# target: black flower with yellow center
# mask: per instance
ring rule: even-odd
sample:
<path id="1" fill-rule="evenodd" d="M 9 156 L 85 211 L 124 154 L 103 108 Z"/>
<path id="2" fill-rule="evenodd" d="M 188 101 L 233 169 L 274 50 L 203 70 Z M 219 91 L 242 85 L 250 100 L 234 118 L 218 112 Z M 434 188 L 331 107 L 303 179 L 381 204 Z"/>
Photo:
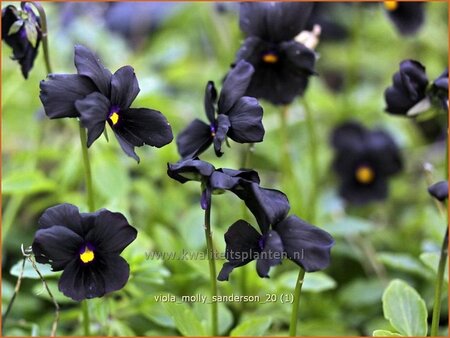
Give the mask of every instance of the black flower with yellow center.
<path id="1" fill-rule="evenodd" d="M 93 213 L 80 213 L 76 206 L 69 204 L 60 204 L 46 210 L 39 220 L 40 229 L 36 232 L 32 247 L 33 252 L 37 262 L 51 265 L 53 271 L 63 271 L 58 284 L 59 290 L 65 295 L 76 301 L 98 297 L 101 297 L 107 293 L 123 288 L 128 280 L 130 271 L 128 263 L 119 254 L 137 237 L 137 230 L 131 226 L 123 215 L 103 209 Z"/>
<path id="2" fill-rule="evenodd" d="M 197 156 L 205 150 L 213 143 L 215 152 L 218 157 L 223 154 L 221 150 L 222 144 L 227 136 L 228 137 L 238 143 L 251 143 L 262 142 L 264 135 L 264 128 L 262 124 L 263 110 L 255 98 L 244 95 L 252 76 L 254 70 L 252 65 L 244 61 L 240 61 L 233 70 L 231 70 L 225 80 L 216 105 L 217 93 L 213 82 L 208 82 L 205 91 L 204 105 L 208 123 L 196 119 L 190 124 L 178 135 L 177 140 L 178 151 L 183 158 L 192 158 Z"/>
<path id="3" fill-rule="evenodd" d="M 247 36 L 236 56 L 236 61 L 245 60 L 252 64 L 255 70 L 245 95 L 268 100 L 274 104 L 289 104 L 297 95 L 302 95 L 307 86 L 309 76 L 315 73 L 314 68 L 316 57 L 313 51 L 294 39 L 305 27 L 313 6 L 313 2 L 279 2 L 253 2 L 249 3 L 242 3 L 240 9 L 240 28 Z"/>
<path id="4" fill-rule="evenodd" d="M 419 31 L 423 24 L 425 19 L 425 13 L 424 2 L 417 2 L 384 1 L 384 6 L 390 19 L 394 24 L 400 34 L 405 35 L 411 35 Z"/>
<path id="5" fill-rule="evenodd" d="M 101 64 L 97 56 L 84 46 L 75 46 L 75 65 L 79 74 L 50 74 L 47 80 L 40 82 L 40 98 L 44 106 L 45 112 L 50 118 L 79 117 L 82 124 L 88 130 L 88 138 L 87 143 L 88 147 L 103 133 L 106 123 L 110 125 L 120 145 L 126 154 L 139 161 L 139 157 L 135 154 L 134 147 L 139 147 L 145 144 L 159 148 L 171 142 L 173 138 L 172 130 L 166 118 L 159 111 L 145 108 L 129 108 L 140 90 L 136 76 L 132 67 L 128 66 L 122 67 L 113 74 Z"/>
<path id="6" fill-rule="evenodd" d="M 333 167 L 339 177 L 341 182 L 339 192 L 341 196 L 350 203 L 361 205 L 372 201 L 386 199 L 388 192 L 387 179 L 401 170 L 402 166 L 402 161 L 399 149 L 390 135 L 381 130 L 370 131 L 361 125 L 355 122 L 347 122 L 335 129 L 332 134 L 331 141 L 332 145 L 335 149 L 335 157 L 333 163 Z"/>
<path id="7" fill-rule="evenodd" d="M 40 19 L 34 13 L 29 4 L 22 2 L 21 5 L 21 10 L 12 5 L 7 6 L 2 9 L 2 39 L 13 49 L 13 59 L 18 61 L 21 66 L 21 70 L 24 77 L 28 78 L 29 72 L 33 66 L 38 50 L 42 36 L 40 23 Z"/>

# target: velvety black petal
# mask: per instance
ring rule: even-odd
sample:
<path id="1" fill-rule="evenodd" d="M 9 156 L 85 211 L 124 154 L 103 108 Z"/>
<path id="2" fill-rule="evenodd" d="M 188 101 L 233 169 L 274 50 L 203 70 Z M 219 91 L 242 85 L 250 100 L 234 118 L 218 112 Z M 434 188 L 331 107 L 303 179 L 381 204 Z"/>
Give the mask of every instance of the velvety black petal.
<path id="1" fill-rule="evenodd" d="M 434 86 L 440 89 L 448 92 L 448 67 L 433 83 Z"/>
<path id="2" fill-rule="evenodd" d="M 72 204 L 64 203 L 46 209 L 38 221 L 39 227 L 40 229 L 44 229 L 49 228 L 56 225 L 60 226 L 64 226 L 70 229 L 82 237 L 84 237 L 85 233 L 85 229 L 82 225 L 81 217 L 78 208 Z"/>
<path id="3" fill-rule="evenodd" d="M 263 249 L 260 254 L 260 256 L 257 260 L 256 268 L 259 276 L 264 278 L 268 278 L 270 276 L 268 274 L 271 267 L 276 265 L 281 264 L 281 259 L 284 249 L 283 244 L 279 235 L 276 231 L 270 230 L 263 237 L 260 241 L 260 245 Z"/>
<path id="4" fill-rule="evenodd" d="M 228 116 L 223 114 L 219 114 L 217 118 L 217 126 L 213 140 L 215 153 L 219 157 L 223 155 L 223 153 L 221 150 L 222 143 L 224 142 L 231 124 Z"/>
<path id="5" fill-rule="evenodd" d="M 399 172 L 403 167 L 403 162 L 400 151 L 397 145 L 392 137 L 386 132 L 382 130 L 374 130 L 368 135 L 367 140 L 367 152 L 369 152 L 374 160 L 377 162 L 377 166 L 382 174 L 387 176 L 395 174 Z"/>
<path id="6" fill-rule="evenodd" d="M 139 163 L 140 162 L 140 158 L 137 155 L 134 150 L 134 144 L 132 144 L 126 139 L 118 133 L 115 133 L 115 135 L 122 149 L 128 156 L 133 158 L 134 159 Z M 143 144 L 142 142 L 141 144 L 137 146 L 142 146 Z"/>
<path id="7" fill-rule="evenodd" d="M 432 196 L 440 201 L 443 201 L 448 198 L 448 181 L 441 181 L 431 185 L 428 189 L 428 191 Z"/>
<path id="8" fill-rule="evenodd" d="M 104 67 L 100 60 L 92 51 L 85 47 L 81 45 L 75 45 L 75 65 L 79 74 L 88 77 L 97 87 L 99 91 L 107 97 L 110 97 L 111 89 L 111 79 L 112 75 L 110 71 Z"/>
<path id="9" fill-rule="evenodd" d="M 211 133 L 211 128 L 209 125 L 198 119 L 195 119 L 183 130 L 178 134 L 176 143 L 177 143 L 178 152 L 182 158 L 190 158 L 198 156 L 200 154 L 210 146 L 213 140 L 213 137 Z"/>
<path id="10" fill-rule="evenodd" d="M 105 263 L 101 268 L 100 272 L 104 280 L 104 287 L 105 293 L 107 293 L 119 290 L 123 288 L 127 282 L 129 277 L 130 272 L 130 268 L 128 264 L 125 259 L 119 256 L 114 255 L 112 256 L 105 257 L 104 262 Z"/>
<path id="11" fill-rule="evenodd" d="M 218 276 L 218 280 L 221 281 L 228 280 L 229 275 L 234 268 L 245 265 L 255 259 L 256 255 L 261 251 L 259 244 L 259 241 L 262 237 L 251 225 L 243 220 L 239 220 L 232 224 L 224 236 L 226 244 L 226 252 L 225 254 L 226 258 L 229 262 L 224 264 L 224 265 Z"/>
<path id="12" fill-rule="evenodd" d="M 300 75 L 306 76 L 314 74 L 315 72 L 314 68 L 316 59 L 316 55 L 313 50 L 309 49 L 304 45 L 298 42 L 294 41 L 288 41 L 280 43 L 279 48 L 280 52 L 284 57 L 286 62 L 292 70 L 294 72 Z"/>
<path id="13" fill-rule="evenodd" d="M 424 22 L 425 18 L 425 12 L 424 3 L 420 2 L 401 2 L 397 1 L 396 3 L 397 5 L 395 10 L 388 10 L 387 12 L 389 17 L 392 21 L 400 33 L 404 35 L 411 35 L 417 32 L 422 26 Z"/>
<path id="14" fill-rule="evenodd" d="M 97 91 L 95 85 L 87 78 L 79 75 L 57 74 L 50 74 L 47 79 L 40 82 L 40 98 L 45 110 L 46 115 L 50 118 L 79 117 L 79 113 L 75 106 L 75 101 L 82 99 L 91 93 Z"/>
<path id="15" fill-rule="evenodd" d="M 195 181 L 201 181 L 211 176 L 215 169 L 214 166 L 207 162 L 199 160 L 198 158 L 194 158 L 181 161 L 174 164 L 168 164 L 168 168 L 167 173 L 169 177 L 182 183 L 194 180 Z"/>
<path id="16" fill-rule="evenodd" d="M 239 99 L 237 103 L 231 109 L 228 114 L 231 126 L 227 134 L 230 138 L 239 143 L 254 143 L 263 141 L 265 131 L 262 122 L 263 114 L 263 110 L 256 99 L 251 97 L 246 96 Z"/>
<path id="17" fill-rule="evenodd" d="M 364 126 L 359 123 L 355 121 L 349 121 L 351 122 L 346 122 L 338 126 L 333 130 L 330 138 L 330 142 L 333 147 L 340 150 L 345 151 L 350 151 L 363 142 L 364 138 L 365 138 L 368 131 Z"/>
<path id="18" fill-rule="evenodd" d="M 441 107 L 445 110 L 446 109 L 448 109 L 448 69 L 447 69 L 434 81 L 430 91 L 430 96 L 434 99 L 441 102 L 440 103 Z"/>
<path id="19" fill-rule="evenodd" d="M 372 184 L 364 185 L 360 184 L 353 179 L 353 177 L 348 177 L 344 178 L 339 189 L 339 193 L 341 197 L 349 203 L 356 205 L 363 205 L 371 202 L 380 201 L 386 199 L 388 195 L 388 186 L 386 178 L 383 176 L 376 178 Z"/>
<path id="20" fill-rule="evenodd" d="M 215 88 L 213 81 L 209 81 L 206 86 L 205 91 L 204 104 L 206 115 L 208 119 L 208 120 L 211 124 L 214 123 L 215 119 L 215 105 L 217 98 L 217 92 Z"/>
<path id="21" fill-rule="evenodd" d="M 251 3 L 242 3 L 240 10 L 240 28 L 248 35 L 257 36 L 272 42 L 277 42 L 289 40 L 295 37 L 305 26 L 308 18 L 313 7 L 313 2 L 271 2 L 263 3 L 253 2 Z"/>
<path id="22" fill-rule="evenodd" d="M 245 189 L 240 186 L 241 182 L 255 182 L 259 185 L 259 177 L 257 172 L 252 170 L 237 170 L 221 168 L 214 171 L 210 177 L 209 182 L 212 189 L 224 190 L 241 189 Z"/>
<path id="23" fill-rule="evenodd" d="M 125 217 L 120 213 L 114 213 L 107 210 L 101 210 L 98 214 L 95 220 L 95 225 L 86 236 L 86 241 L 93 244 L 97 250 L 101 251 L 102 254 L 120 254 L 124 249 L 127 246 L 137 237 L 137 230 L 130 225 Z"/>
<path id="24" fill-rule="evenodd" d="M 219 114 L 228 114 L 231 109 L 237 102 L 245 93 L 248 86 L 251 80 L 252 74 L 254 73 L 254 69 L 252 65 L 244 60 L 240 60 L 235 66 L 227 75 L 222 87 L 219 98 L 218 103 L 218 110 Z"/>
<path id="25" fill-rule="evenodd" d="M 225 168 L 221 168 L 216 170 L 222 172 L 227 175 L 233 177 L 237 177 L 244 180 L 254 182 L 258 184 L 260 183 L 260 179 L 258 173 L 254 170 L 244 169 L 238 170 Z"/>
<path id="26" fill-rule="evenodd" d="M 118 107 L 122 110 L 125 110 L 129 108 L 134 100 L 137 96 L 140 90 L 138 82 L 134 70 L 131 66 L 124 66 L 115 72 L 111 79 L 111 101 L 112 105 Z"/>
<path id="27" fill-rule="evenodd" d="M 80 120 L 83 127 L 86 128 L 88 133 L 87 138 L 87 145 L 89 148 L 95 140 L 100 137 L 104 130 L 106 120 L 109 114 L 110 108 L 110 102 L 104 95 L 99 92 L 94 92 L 85 97 L 84 99 L 78 100 L 74 103 L 77 109 L 80 114 Z"/>
<path id="28" fill-rule="evenodd" d="M 50 263 L 53 271 L 58 271 L 63 269 L 76 257 L 78 257 L 78 253 L 80 248 L 84 242 L 82 237 L 69 228 L 62 225 L 55 225 L 49 228 L 41 229 L 36 232 L 32 247 L 33 252 L 38 263 Z"/>
<path id="29" fill-rule="evenodd" d="M 288 257 L 297 264 L 304 268 L 306 272 L 312 272 L 325 269 L 330 263 L 330 252 L 331 248 L 334 244 L 334 239 L 329 233 L 319 228 L 309 224 L 293 214 L 278 224 L 274 226 L 274 230 L 279 234 L 283 243 L 284 249 Z"/>

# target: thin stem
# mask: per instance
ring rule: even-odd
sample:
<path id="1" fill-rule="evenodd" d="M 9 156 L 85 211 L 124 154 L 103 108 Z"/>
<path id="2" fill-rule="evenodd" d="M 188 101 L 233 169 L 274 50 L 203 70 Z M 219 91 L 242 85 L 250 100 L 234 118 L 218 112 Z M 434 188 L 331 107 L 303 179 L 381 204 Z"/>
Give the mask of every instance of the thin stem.
<path id="1" fill-rule="evenodd" d="M 45 66 L 46 66 L 47 73 L 52 73 L 52 69 L 50 61 L 49 51 L 48 40 L 47 23 L 45 10 L 44 9 L 39 2 L 28 2 L 36 8 L 39 14 L 40 21 L 41 27 L 42 47 L 43 47 Z"/>
<path id="2" fill-rule="evenodd" d="M 208 205 L 205 211 L 204 224 L 207 247 L 207 255 L 209 263 L 211 291 L 211 296 L 215 298 L 218 294 L 217 290 L 216 273 L 215 261 L 213 244 L 211 228 L 210 222 L 211 214 L 211 198 L 208 202 Z M 217 302 L 213 301 L 211 303 L 212 330 L 211 335 L 216 337 L 218 334 L 218 306 Z"/>
<path id="3" fill-rule="evenodd" d="M 299 304 L 301 293 L 302 286 L 304 281 L 305 271 L 304 269 L 300 268 L 294 292 L 293 305 L 291 316 L 289 331 L 289 336 L 294 337 L 297 335 L 297 324 L 298 318 Z"/>
<path id="4" fill-rule="evenodd" d="M 430 335 L 432 337 L 438 336 L 439 323 L 440 317 L 441 300 L 442 294 L 442 289 L 444 278 L 444 274 L 447 260 L 448 250 L 448 226 L 444 238 L 443 243 L 441 249 L 441 251 L 438 268 L 436 280 L 434 299 L 433 311 L 432 316 L 432 321 Z"/>
<path id="5" fill-rule="evenodd" d="M 88 302 L 89 301 L 85 300 L 81 302 L 82 304 L 83 320 L 83 324 L 84 336 L 90 336 L 90 330 L 89 311 Z"/>
<path id="6" fill-rule="evenodd" d="M 79 128 L 83 161 L 84 165 L 84 173 L 86 186 L 87 198 L 87 203 L 89 212 L 94 212 L 95 210 L 94 194 L 93 192 L 92 179 L 91 170 L 88 151 L 87 146 L 87 141 L 86 130 L 82 127 L 81 122 Z"/>

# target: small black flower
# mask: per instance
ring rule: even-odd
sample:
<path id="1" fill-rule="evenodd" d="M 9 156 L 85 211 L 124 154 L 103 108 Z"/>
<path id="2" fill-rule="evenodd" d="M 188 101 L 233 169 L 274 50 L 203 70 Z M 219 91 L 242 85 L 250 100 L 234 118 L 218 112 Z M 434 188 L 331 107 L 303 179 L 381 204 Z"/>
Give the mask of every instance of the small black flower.
<path id="1" fill-rule="evenodd" d="M 388 14 L 388 16 L 394 24 L 398 31 L 403 35 L 411 35 L 415 33 L 420 29 L 424 22 L 425 16 L 425 10 L 423 2 L 411 2 L 389 1 L 383 1 Z"/>
<path id="2" fill-rule="evenodd" d="M 39 220 L 40 229 L 36 232 L 32 248 L 37 262 L 51 265 L 53 271 L 63 271 L 58 284 L 60 292 L 76 301 L 103 296 L 107 293 L 123 288 L 128 280 L 130 271 L 128 263 L 119 255 L 137 236 L 137 230 L 129 225 L 125 217 L 119 213 L 114 213 L 104 209 L 98 211 L 94 213 L 79 213 L 78 208 L 70 204 L 60 204 L 45 211 Z"/>
<path id="3" fill-rule="evenodd" d="M 351 203 L 361 205 L 376 200 L 386 199 L 388 192 L 387 178 L 399 172 L 402 168 L 402 161 L 399 149 L 390 135 L 381 130 L 376 130 L 372 131 L 368 130 L 361 125 L 355 122 L 347 122 L 335 129 L 332 134 L 331 139 L 331 143 L 335 150 L 335 155 L 333 163 L 333 168 L 339 177 L 341 182 L 339 192 L 344 199 Z"/>
<path id="4" fill-rule="evenodd" d="M 389 113 L 397 115 L 406 115 L 411 108 L 412 108 L 422 100 L 426 98 L 427 87 L 429 82 L 425 71 L 425 67 L 419 62 L 412 60 L 405 60 L 400 63 L 400 68 L 399 72 L 395 73 L 393 77 L 393 85 L 385 90 L 384 96 L 387 106 L 385 110 Z"/>
<path id="5" fill-rule="evenodd" d="M 41 90 L 40 97 L 46 113 L 50 118 L 79 117 L 82 124 L 88 131 L 87 147 L 89 147 L 104 131 L 106 122 L 109 124 L 124 152 L 139 162 L 139 158 L 134 151 L 134 147 L 139 147 L 145 144 L 157 147 L 161 147 L 171 142 L 173 138 L 172 130 L 166 118 L 159 111 L 145 108 L 129 108 L 140 90 L 136 76 L 132 67 L 128 66 L 122 67 L 113 74 L 103 66 L 97 57 L 90 50 L 83 46 L 75 46 L 75 65 L 79 74 L 50 74 L 47 80 L 41 81 L 40 86 Z"/>
<path id="6" fill-rule="evenodd" d="M 288 104 L 298 95 L 302 95 L 307 86 L 309 76 L 315 73 L 314 68 L 316 57 L 314 52 L 302 44 L 294 40 L 295 36 L 304 28 L 314 3 L 291 2 L 279 3 L 271 2 L 253 3 L 242 3 L 240 9 L 240 27 L 247 37 L 237 54 L 236 61 L 245 60 L 252 64 L 255 70 L 245 95 L 268 100 L 275 104 Z"/>
<path id="7" fill-rule="evenodd" d="M 444 110 L 448 110 L 448 78 L 449 76 L 448 71 L 448 67 L 433 83 L 431 86 L 429 95 L 434 99 L 432 100 L 437 100 L 439 104 Z"/>
<path id="8" fill-rule="evenodd" d="M 325 269 L 330 264 L 330 252 L 331 248 L 334 244 L 334 240 L 330 234 L 323 230 L 308 223 L 294 215 L 292 215 L 278 222 L 273 224 L 272 229 L 260 234 L 247 222 L 240 220 L 231 225 L 225 235 L 226 247 L 226 251 L 225 255 L 228 261 L 223 266 L 218 276 L 219 281 L 228 280 L 230 274 L 234 268 L 245 265 L 253 260 L 257 261 L 256 266 L 257 272 L 260 277 L 269 277 L 268 274 L 271 267 L 280 264 L 283 258 L 286 257 L 300 266 L 308 272 L 312 272 Z"/>
<path id="9" fill-rule="evenodd" d="M 448 181 L 441 181 L 431 185 L 428 189 L 428 191 L 432 196 L 440 201 L 444 201 L 449 198 L 448 197 Z"/>
<path id="10" fill-rule="evenodd" d="M 249 143 L 262 142 L 264 135 L 264 129 L 262 122 L 263 110 L 255 98 L 244 95 L 254 71 L 252 65 L 244 61 L 240 61 L 236 66 L 228 75 L 224 82 L 217 104 L 217 116 L 216 113 L 216 107 L 217 93 L 213 82 L 208 82 L 205 91 L 205 97 L 204 102 L 206 114 L 209 123 L 196 119 L 178 135 L 177 140 L 178 151 L 183 158 L 189 158 L 196 157 L 205 150 L 213 143 L 216 155 L 222 156 L 221 146 L 227 136 L 239 143 Z"/>
<path id="11" fill-rule="evenodd" d="M 31 8 L 29 4 L 22 2 L 21 5 L 22 10 L 17 9 L 14 5 L 10 5 L 2 9 L 2 39 L 13 49 L 13 59 L 18 61 L 21 66 L 22 73 L 25 79 L 27 79 L 29 72 L 33 66 L 38 50 L 42 35 L 41 32 L 40 21 Z"/>

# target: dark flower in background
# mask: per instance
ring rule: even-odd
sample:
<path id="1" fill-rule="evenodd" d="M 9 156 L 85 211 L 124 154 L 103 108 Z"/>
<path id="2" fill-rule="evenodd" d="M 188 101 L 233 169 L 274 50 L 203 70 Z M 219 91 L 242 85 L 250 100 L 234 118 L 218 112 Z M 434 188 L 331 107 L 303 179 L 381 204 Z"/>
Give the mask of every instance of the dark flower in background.
<path id="1" fill-rule="evenodd" d="M 240 61 L 233 70 L 230 71 L 223 84 L 222 90 L 217 101 L 217 93 L 213 82 L 208 82 L 205 91 L 205 97 L 204 102 L 206 115 L 209 123 L 196 119 L 189 125 L 178 135 L 177 140 L 178 151 L 183 158 L 189 158 L 196 157 L 214 143 L 214 149 L 217 156 L 221 156 L 223 154 L 221 150 L 222 144 L 227 136 L 239 143 L 249 143 L 262 142 L 264 135 L 264 128 L 262 124 L 263 110 L 255 98 L 244 95 L 254 71 L 252 65 L 244 61 Z"/>
<path id="2" fill-rule="evenodd" d="M 448 181 L 441 181 L 431 185 L 428 189 L 429 194 L 440 201 L 444 201 L 449 198 L 448 197 Z"/>
<path id="3" fill-rule="evenodd" d="M 130 271 L 128 263 L 119 255 L 137 236 L 137 230 L 129 225 L 125 217 L 119 213 L 114 213 L 104 209 L 91 213 L 80 213 L 76 206 L 69 204 L 60 204 L 46 210 L 38 221 L 40 229 L 36 232 L 32 247 L 33 252 L 37 262 L 51 265 L 53 271 L 63 271 L 58 284 L 59 290 L 65 295 L 76 301 L 98 297 L 101 297 L 107 293 L 123 288 L 128 280 Z"/>
<path id="4" fill-rule="evenodd" d="M 425 13 L 424 2 L 412 2 L 388 1 L 384 1 L 384 5 L 387 12 L 388 16 L 398 30 L 400 34 L 405 35 L 411 35 L 419 31 L 423 24 L 425 19 Z"/>
<path id="5" fill-rule="evenodd" d="M 161 147 L 171 142 L 173 138 L 172 130 L 166 118 L 159 111 L 145 108 L 129 108 L 140 90 L 136 76 L 132 67 L 128 66 L 122 67 L 113 74 L 101 64 L 97 56 L 84 46 L 75 46 L 75 65 L 79 74 L 50 74 L 47 79 L 40 83 L 40 98 L 44 106 L 45 112 L 49 118 L 79 117 L 82 124 L 88 131 L 88 147 L 104 132 L 106 122 L 109 124 L 124 152 L 139 162 L 139 158 L 134 151 L 134 147 L 139 147 L 145 144 L 157 147 Z"/>
<path id="6" fill-rule="evenodd" d="M 271 267 L 280 264 L 283 257 L 287 257 L 300 266 L 307 272 L 312 272 L 325 269 L 330 264 L 330 252 L 331 248 L 334 244 L 334 240 L 330 234 L 323 230 L 308 223 L 294 215 L 292 215 L 279 222 L 273 224 L 272 229 L 265 232 L 261 235 L 247 222 L 240 220 L 231 225 L 225 235 L 226 247 L 226 251 L 225 255 L 228 261 L 223 266 L 218 276 L 219 281 L 228 280 L 230 274 L 234 268 L 245 265 L 253 260 L 257 260 L 256 266 L 257 272 L 260 277 L 269 277 L 268 274 Z"/>
<path id="7" fill-rule="evenodd" d="M 335 155 L 333 163 L 333 167 L 340 179 L 340 184 L 339 193 L 344 199 L 350 203 L 359 205 L 367 203 L 372 201 L 386 199 L 388 192 L 388 186 L 387 181 L 389 177 L 399 172 L 402 168 L 402 161 L 400 151 L 391 136 L 382 130 L 376 130 L 370 131 L 358 123 L 354 122 L 348 122 L 341 125 L 334 130 L 331 137 L 331 143 L 335 150 Z"/>
<path id="8" fill-rule="evenodd" d="M 438 104 L 440 104 L 444 110 L 448 110 L 448 78 L 449 76 L 448 71 L 448 67 L 433 83 L 430 90 L 430 94 L 434 99 L 438 101 Z"/>
<path id="9" fill-rule="evenodd" d="M 314 3 L 290 2 L 282 2 L 278 3 L 272 2 L 242 3 L 240 9 L 240 28 L 247 36 L 236 56 L 236 61 L 245 60 L 254 65 L 255 71 L 245 95 L 268 100 L 274 104 L 288 104 L 298 95 L 302 95 L 307 86 L 309 76 L 315 73 L 314 68 L 316 57 L 313 51 L 293 39 L 304 29 Z"/>
<path id="10" fill-rule="evenodd" d="M 17 9 L 14 5 L 10 5 L 2 9 L 2 39 L 12 48 L 13 52 L 12 59 L 18 61 L 21 66 L 22 73 L 25 79 L 27 79 L 29 72 L 33 66 L 38 50 L 41 39 L 41 32 L 40 21 L 31 8 L 29 4 L 22 2 L 21 5 L 22 10 Z"/>

